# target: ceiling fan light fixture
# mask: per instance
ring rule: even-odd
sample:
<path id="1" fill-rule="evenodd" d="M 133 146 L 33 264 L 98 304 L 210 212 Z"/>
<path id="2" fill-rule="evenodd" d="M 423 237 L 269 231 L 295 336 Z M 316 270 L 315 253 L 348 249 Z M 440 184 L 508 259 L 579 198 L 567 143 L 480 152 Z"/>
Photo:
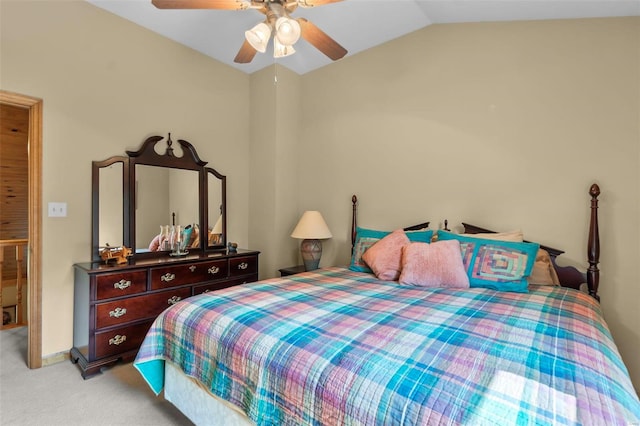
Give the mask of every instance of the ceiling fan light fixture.
<path id="1" fill-rule="evenodd" d="M 236 10 L 252 9 L 265 17 L 262 22 L 245 32 L 245 38 L 233 61 L 239 64 L 249 64 L 258 52 L 265 53 L 272 35 L 275 40 L 274 45 L 274 57 L 280 57 L 288 56 L 295 51 L 292 46 L 302 37 L 308 43 L 330 59 L 336 61 L 342 58 L 348 53 L 346 49 L 314 24 L 303 17 L 293 18 L 289 16 L 300 7 L 309 8 L 344 1 L 342 0 L 150 0 L 157 9 L 203 9 Z"/>
<path id="2" fill-rule="evenodd" d="M 245 38 L 254 49 L 262 53 L 265 53 L 269 39 L 271 35 L 271 30 L 270 26 L 263 22 L 253 27 L 252 29 L 245 32 Z"/>
<path id="3" fill-rule="evenodd" d="M 274 36 L 274 58 L 282 58 L 293 54 L 295 51 L 294 47 L 290 45 L 285 45 L 279 42 L 278 38 Z"/>
<path id="4" fill-rule="evenodd" d="M 276 36 L 274 37 L 278 38 L 279 43 L 287 46 L 291 46 L 296 43 L 299 39 L 301 34 L 301 28 L 299 23 L 295 20 L 286 16 L 284 16 L 277 19 L 275 24 Z"/>

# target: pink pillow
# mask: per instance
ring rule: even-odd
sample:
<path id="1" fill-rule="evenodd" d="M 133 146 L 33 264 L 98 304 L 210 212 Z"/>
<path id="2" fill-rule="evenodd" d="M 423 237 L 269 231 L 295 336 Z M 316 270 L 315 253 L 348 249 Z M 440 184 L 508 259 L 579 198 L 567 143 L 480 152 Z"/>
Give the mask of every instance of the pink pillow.
<path id="1" fill-rule="evenodd" d="M 160 235 L 155 236 L 150 243 L 149 248 L 148 246 L 149 251 L 150 251 L 154 252 L 159 250 L 160 242 L 162 235 L 158 234 Z"/>
<path id="2" fill-rule="evenodd" d="M 378 278 L 382 280 L 394 281 L 398 279 L 402 265 L 402 248 L 411 242 L 402 229 L 393 232 L 378 241 L 365 251 L 362 258 Z"/>
<path id="3" fill-rule="evenodd" d="M 429 244 L 423 243 L 411 243 L 403 248 L 402 265 L 402 271 L 399 278 L 399 283 L 427 287 L 438 287 L 469 288 L 469 280 L 462 259 L 459 240 L 444 240 Z"/>

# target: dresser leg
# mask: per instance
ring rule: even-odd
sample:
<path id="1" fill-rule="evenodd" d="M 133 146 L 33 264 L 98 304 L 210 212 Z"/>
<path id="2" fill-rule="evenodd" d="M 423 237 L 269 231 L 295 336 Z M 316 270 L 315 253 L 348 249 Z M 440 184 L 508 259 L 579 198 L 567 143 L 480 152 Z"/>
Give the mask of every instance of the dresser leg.
<path id="1" fill-rule="evenodd" d="M 82 376 L 85 380 L 95 376 L 101 374 L 103 368 L 111 367 L 120 362 L 128 363 L 133 361 L 138 351 L 131 351 L 121 355 L 101 359 L 93 362 L 89 362 L 82 353 L 75 347 L 70 350 L 70 359 L 72 363 L 78 365 Z"/>

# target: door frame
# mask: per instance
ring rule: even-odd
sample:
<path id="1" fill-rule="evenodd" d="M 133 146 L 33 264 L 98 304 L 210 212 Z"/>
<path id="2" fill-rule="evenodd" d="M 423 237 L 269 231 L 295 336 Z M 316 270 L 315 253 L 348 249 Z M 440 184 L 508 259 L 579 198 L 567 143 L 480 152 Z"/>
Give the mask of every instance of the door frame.
<path id="1" fill-rule="evenodd" d="M 29 109 L 28 154 L 28 249 L 27 253 L 28 293 L 28 351 L 27 364 L 29 368 L 42 368 L 42 327 L 41 306 L 42 290 L 41 286 L 42 244 L 42 121 L 43 103 L 42 99 L 0 90 L 0 103 Z"/>

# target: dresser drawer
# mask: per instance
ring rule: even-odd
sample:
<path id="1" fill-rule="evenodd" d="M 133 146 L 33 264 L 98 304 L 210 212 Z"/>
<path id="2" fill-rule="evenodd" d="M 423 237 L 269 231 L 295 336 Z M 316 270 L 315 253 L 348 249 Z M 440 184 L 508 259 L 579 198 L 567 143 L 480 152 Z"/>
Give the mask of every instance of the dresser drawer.
<path id="1" fill-rule="evenodd" d="M 131 295 L 144 292 L 146 290 L 147 272 L 146 270 L 139 271 L 107 274 L 96 276 L 96 299 L 101 300 L 111 298 Z"/>
<path id="2" fill-rule="evenodd" d="M 228 263 L 226 259 L 195 264 L 197 267 L 201 269 L 203 275 L 201 281 L 209 281 L 213 280 L 226 279 L 228 276 Z"/>
<path id="3" fill-rule="evenodd" d="M 154 290 L 206 281 L 221 278 L 226 278 L 227 274 L 227 260 L 215 260 L 217 261 L 202 262 L 168 267 L 156 268 L 151 269 L 151 289 Z"/>
<path id="4" fill-rule="evenodd" d="M 249 282 L 257 281 L 257 274 L 241 278 L 223 281 L 212 282 L 197 286 L 193 286 L 193 295 L 196 295 L 230 287 L 231 287 Z"/>
<path id="5" fill-rule="evenodd" d="M 257 273 L 258 267 L 258 260 L 257 256 L 246 256 L 242 257 L 235 257 L 229 259 L 229 276 L 234 277 L 252 274 Z"/>
<path id="6" fill-rule="evenodd" d="M 138 349 L 151 325 L 153 321 L 151 321 L 123 327 L 104 332 L 99 332 L 95 334 L 95 354 L 96 358 L 100 358 L 129 351 Z"/>
<path id="7" fill-rule="evenodd" d="M 133 297 L 126 299 L 111 302 L 96 304 L 96 328 L 98 329 L 111 326 L 148 318 L 155 318 L 168 307 L 183 299 L 191 296 L 191 289 L 188 287 L 178 289 L 165 291 L 148 295 Z"/>

